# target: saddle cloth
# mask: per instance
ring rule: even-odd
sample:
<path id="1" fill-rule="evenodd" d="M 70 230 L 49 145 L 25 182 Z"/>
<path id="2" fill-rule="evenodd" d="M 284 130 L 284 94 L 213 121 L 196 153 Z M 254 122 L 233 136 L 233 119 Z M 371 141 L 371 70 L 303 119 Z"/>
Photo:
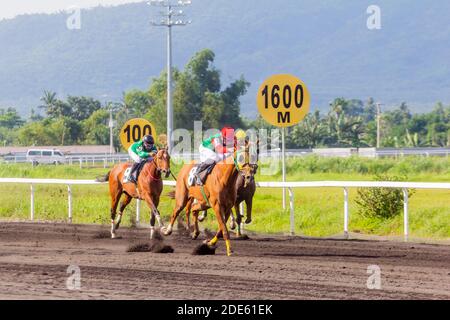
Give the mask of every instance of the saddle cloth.
<path id="1" fill-rule="evenodd" d="M 202 185 L 205 183 L 208 176 L 212 171 L 216 164 L 216 162 L 212 160 L 208 160 L 202 163 L 198 164 L 197 164 L 190 170 L 188 180 L 188 186 Z M 197 180 L 200 179 L 200 181 Z"/>
<path id="2" fill-rule="evenodd" d="M 128 168 L 126 169 L 124 174 L 123 183 L 129 183 L 130 181 L 130 177 L 132 166 L 132 164 L 129 164 Z M 138 181 L 139 175 L 141 172 L 146 163 L 150 161 L 148 160 L 144 161 L 141 161 L 138 165 L 137 169 L 136 170 L 136 181 Z"/>

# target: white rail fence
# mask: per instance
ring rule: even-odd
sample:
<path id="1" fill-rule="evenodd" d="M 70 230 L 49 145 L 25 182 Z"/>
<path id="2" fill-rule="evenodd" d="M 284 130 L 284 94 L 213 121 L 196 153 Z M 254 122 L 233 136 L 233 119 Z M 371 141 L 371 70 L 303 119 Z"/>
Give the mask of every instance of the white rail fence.
<path id="1" fill-rule="evenodd" d="M 312 149 L 286 149 L 286 156 L 290 158 L 302 157 L 314 154 L 323 157 L 349 157 L 353 155 L 358 155 L 362 157 L 376 158 L 379 157 L 392 157 L 399 158 L 407 156 L 424 156 L 449 157 L 450 153 L 450 148 L 426 148 L 385 148 L 381 149 L 371 148 L 334 148 Z M 65 163 L 71 165 L 79 165 L 81 168 L 87 166 L 97 166 L 102 165 L 105 169 L 109 164 L 129 161 L 129 157 L 127 153 L 116 153 L 114 154 L 73 154 L 67 155 Z M 9 163 L 24 163 L 28 162 L 25 152 L 20 154 L 8 155 L 0 156 L 0 160 Z M 172 158 L 188 161 L 200 159 L 198 152 L 186 153 L 180 154 L 172 154 Z M 260 158 L 281 158 L 281 149 L 273 149 L 269 152 L 261 152 Z"/>
<path id="2" fill-rule="evenodd" d="M 313 182 L 258 182 L 256 187 L 263 188 L 272 188 L 287 189 L 289 193 L 290 211 L 290 234 L 295 235 L 295 217 L 294 194 L 293 189 L 298 188 L 342 188 L 344 192 L 344 236 L 348 239 L 349 225 L 349 188 L 394 188 L 403 190 L 404 202 L 404 211 L 403 215 L 404 225 L 404 238 L 407 242 L 409 234 L 409 219 L 408 212 L 409 206 L 408 201 L 409 197 L 408 193 L 408 189 L 443 189 L 450 190 L 450 183 L 401 182 L 363 181 L 315 181 Z M 88 180 L 45 179 L 9 178 L 0 178 L 0 184 L 23 184 L 30 185 L 30 220 L 35 220 L 35 185 L 66 185 L 68 192 L 68 220 L 70 224 L 73 220 L 72 191 L 72 186 L 79 185 L 101 185 L 105 183 Z M 136 223 L 140 224 L 140 202 L 139 199 L 136 208 Z M 175 186 L 176 181 L 164 181 L 164 186 Z"/>

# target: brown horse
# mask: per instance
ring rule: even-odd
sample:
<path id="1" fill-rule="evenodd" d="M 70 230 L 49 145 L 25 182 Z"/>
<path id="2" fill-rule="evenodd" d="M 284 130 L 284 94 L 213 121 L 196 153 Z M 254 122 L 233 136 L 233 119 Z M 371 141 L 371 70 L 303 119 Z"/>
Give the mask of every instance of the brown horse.
<path id="1" fill-rule="evenodd" d="M 248 224 L 252 222 L 252 207 L 253 199 L 256 189 L 256 183 L 254 177 L 258 167 L 256 164 L 245 163 L 240 170 L 240 174 L 236 180 L 235 188 L 236 194 L 236 203 L 234 204 L 236 219 L 232 211 L 230 215 L 231 219 L 230 228 L 232 230 L 236 229 L 237 224 L 237 235 L 241 237 L 241 225 L 242 217 L 240 214 L 239 206 L 242 202 L 246 203 L 247 214 L 245 223 Z M 201 216 L 198 215 L 198 212 L 193 214 L 194 226 L 194 230 L 192 234 L 192 239 L 196 240 L 200 233 L 198 222 L 202 222 L 206 217 L 206 211 L 203 211 Z M 190 214 L 193 200 L 190 200 L 187 205 L 185 210 L 186 214 L 186 221 L 187 225 L 185 229 L 190 230 Z"/>
<path id="2" fill-rule="evenodd" d="M 116 239 L 116 230 L 119 229 L 122 217 L 125 209 L 132 199 L 140 199 L 146 202 L 151 212 L 150 226 L 151 232 L 150 237 L 153 239 L 155 223 L 155 219 L 157 219 L 159 226 L 163 226 L 159 212 L 157 208 L 158 207 L 163 186 L 162 173 L 167 178 L 170 174 L 170 157 L 166 148 L 158 151 L 155 157 L 151 161 L 147 161 L 144 165 L 138 179 L 137 184 L 131 183 L 123 183 L 125 171 L 132 165 L 129 163 L 117 164 L 106 176 L 98 181 L 109 181 L 109 188 L 111 199 L 111 237 Z M 122 195 L 124 196 L 120 206 L 119 215 L 116 222 L 116 211 Z"/>
<path id="3" fill-rule="evenodd" d="M 198 216 L 198 212 L 212 208 L 214 211 L 219 225 L 219 229 L 215 237 L 208 242 L 207 245 L 214 246 L 222 235 L 226 243 L 227 254 L 229 257 L 232 253 L 229 233 L 226 224 L 233 206 L 236 200 L 235 186 L 239 171 L 237 163 L 235 158 L 236 154 L 216 164 L 206 181 L 203 190 L 198 186 L 188 186 L 188 179 L 189 173 L 195 164 L 191 163 L 183 166 L 178 176 L 175 193 L 176 205 L 167 228 L 160 228 L 164 235 L 171 235 L 173 226 L 179 214 L 192 199 L 192 212 Z"/>
<path id="4" fill-rule="evenodd" d="M 233 231 L 237 226 L 237 235 L 240 236 L 242 235 L 241 228 L 242 216 L 239 207 L 242 202 L 245 202 L 246 206 L 246 219 L 245 224 L 250 224 L 252 221 L 252 212 L 253 198 L 256 191 L 256 183 L 254 177 L 256 173 L 258 166 L 255 164 L 249 164 L 250 174 L 249 181 L 247 176 L 241 176 L 237 179 L 236 184 L 236 189 L 237 197 L 236 202 L 234 207 L 235 209 L 236 219 L 232 212 L 231 217 L 231 223 L 230 227 Z"/>

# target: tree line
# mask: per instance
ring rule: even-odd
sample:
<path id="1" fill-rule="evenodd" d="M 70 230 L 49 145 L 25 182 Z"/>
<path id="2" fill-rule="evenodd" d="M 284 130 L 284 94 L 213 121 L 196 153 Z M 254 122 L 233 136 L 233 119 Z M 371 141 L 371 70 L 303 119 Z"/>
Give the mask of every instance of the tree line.
<path id="1" fill-rule="evenodd" d="M 139 117 L 146 118 L 154 124 L 158 133 L 164 133 L 166 129 L 166 83 L 167 75 L 165 71 L 158 77 L 153 79 L 148 90 L 131 90 L 124 93 L 121 101 L 103 104 L 94 98 L 81 96 L 69 96 L 64 99 L 59 99 L 56 92 L 44 91 L 40 105 L 33 109 L 26 120 L 13 108 L 0 108 L 0 144 L 5 145 L 71 145 L 76 144 L 105 145 L 109 144 L 109 115 L 112 110 L 115 123 L 114 132 L 114 145 L 119 146 L 118 133 L 123 124 L 130 118 Z M 196 53 L 182 70 L 174 69 L 174 93 L 173 97 L 174 113 L 174 127 L 192 130 L 194 120 L 201 120 L 204 128 L 217 128 L 228 125 L 238 128 L 271 128 L 260 116 L 255 120 L 247 119 L 241 115 L 240 98 L 245 95 L 250 84 L 241 76 L 226 86 L 222 84 L 220 70 L 214 67 L 215 53 L 207 49 Z M 370 98 L 366 102 L 354 99 L 337 98 L 331 103 L 328 112 L 323 114 L 317 110 L 311 113 L 299 124 L 288 129 L 287 144 L 289 148 L 339 147 L 367 147 L 376 146 L 377 134 L 377 109 L 374 99 Z M 381 147 L 441 147 L 450 146 L 450 107 L 439 103 L 428 113 L 413 114 L 405 102 L 401 105 L 389 111 L 383 112 L 380 119 Z"/>

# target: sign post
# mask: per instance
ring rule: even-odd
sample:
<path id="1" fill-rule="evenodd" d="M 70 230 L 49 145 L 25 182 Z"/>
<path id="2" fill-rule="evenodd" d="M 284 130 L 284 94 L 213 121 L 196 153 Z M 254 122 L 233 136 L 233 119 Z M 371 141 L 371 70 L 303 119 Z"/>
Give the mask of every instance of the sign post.
<path id="1" fill-rule="evenodd" d="M 140 118 L 136 118 L 127 121 L 121 129 L 120 134 L 120 139 L 121 143 L 125 150 L 127 150 L 134 143 L 141 140 L 145 135 L 152 135 L 156 142 L 157 136 L 155 128 L 152 123 L 145 119 Z"/>
<path id="2" fill-rule="evenodd" d="M 282 181 L 286 182 L 285 132 L 285 128 L 298 124 L 308 114 L 310 107 L 310 94 L 304 82 L 295 76 L 287 74 L 280 74 L 267 78 L 259 88 L 257 96 L 257 106 L 259 112 L 266 122 L 274 126 L 281 128 L 282 132 L 282 148 L 281 152 L 282 158 Z M 286 209 L 286 188 L 283 188 L 283 209 Z"/>
<path id="3" fill-rule="evenodd" d="M 285 182 L 286 182 L 286 170 L 285 145 L 285 129 L 283 126 L 282 131 L 282 151 L 282 181 Z M 282 191 L 282 198 L 283 210 L 287 209 L 286 208 L 286 188 L 283 188 Z"/>

